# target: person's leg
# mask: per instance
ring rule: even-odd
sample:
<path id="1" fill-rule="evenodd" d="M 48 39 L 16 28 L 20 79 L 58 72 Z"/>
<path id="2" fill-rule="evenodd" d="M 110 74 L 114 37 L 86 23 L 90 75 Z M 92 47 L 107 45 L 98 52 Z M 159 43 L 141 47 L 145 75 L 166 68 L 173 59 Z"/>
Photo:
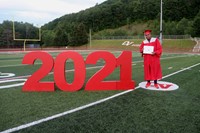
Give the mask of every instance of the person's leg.
<path id="1" fill-rule="evenodd" d="M 147 88 L 151 85 L 150 80 L 147 80 L 146 86 L 145 87 Z"/>
<path id="2" fill-rule="evenodd" d="M 157 80 L 154 80 L 154 87 L 158 89 L 159 87 L 157 83 Z"/>

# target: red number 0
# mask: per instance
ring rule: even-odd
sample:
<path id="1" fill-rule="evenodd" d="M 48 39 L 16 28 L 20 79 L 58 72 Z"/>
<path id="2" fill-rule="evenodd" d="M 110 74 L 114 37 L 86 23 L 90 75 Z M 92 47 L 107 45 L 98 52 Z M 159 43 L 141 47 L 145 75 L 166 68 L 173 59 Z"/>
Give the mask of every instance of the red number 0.
<path id="1" fill-rule="evenodd" d="M 85 79 L 86 72 L 84 60 L 82 56 L 79 53 L 71 51 L 67 51 L 69 52 L 65 52 L 61 53 L 56 57 L 54 69 L 54 77 L 56 84 L 61 90 L 66 91 L 75 91 L 80 90 L 84 83 Z M 65 74 L 65 63 L 70 57 L 74 62 L 74 82 L 71 84 L 67 83 L 65 79 L 66 75 Z"/>
<path id="2" fill-rule="evenodd" d="M 92 53 L 87 56 L 85 63 L 82 56 L 78 52 L 70 51 L 66 51 L 68 52 L 63 52 L 59 54 L 56 58 L 54 63 L 53 57 L 49 54 L 45 52 L 31 52 L 25 55 L 23 59 L 22 64 L 30 64 L 30 65 L 34 64 L 35 60 L 39 59 L 42 61 L 42 65 L 40 69 L 35 72 L 26 82 L 23 87 L 23 91 L 54 91 L 54 82 L 40 82 L 40 80 L 46 76 L 51 71 L 54 65 L 54 78 L 55 82 L 59 89 L 66 91 L 75 91 L 79 90 L 83 87 L 86 75 L 86 71 L 85 64 L 91 64 L 95 65 L 99 59 L 103 59 L 105 62 L 105 66 L 91 77 L 86 84 L 85 90 L 121 90 L 134 89 L 135 83 L 132 79 L 132 55 L 131 51 L 123 51 L 121 55 L 117 59 L 112 53 L 105 51 L 97 51 Z M 68 83 L 66 80 L 67 76 L 65 72 L 65 67 L 67 67 L 66 61 L 69 59 L 72 59 L 74 66 L 74 79 L 72 83 Z M 106 77 L 110 75 L 117 67 L 120 67 L 120 81 L 103 81 Z"/>

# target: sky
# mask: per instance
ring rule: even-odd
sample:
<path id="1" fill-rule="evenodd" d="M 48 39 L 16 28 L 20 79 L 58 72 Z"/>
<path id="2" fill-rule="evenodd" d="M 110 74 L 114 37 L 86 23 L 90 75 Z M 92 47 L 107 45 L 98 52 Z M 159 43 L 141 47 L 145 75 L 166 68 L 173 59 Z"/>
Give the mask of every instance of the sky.
<path id="1" fill-rule="evenodd" d="M 80 11 L 94 6 L 98 3 L 99 4 L 107 0 L 0 0 L 0 23 L 1 23 L 5 20 L 15 21 L 22 22 L 27 22 L 39 27 L 51 21 L 64 15 L 72 13 L 76 13 Z"/>

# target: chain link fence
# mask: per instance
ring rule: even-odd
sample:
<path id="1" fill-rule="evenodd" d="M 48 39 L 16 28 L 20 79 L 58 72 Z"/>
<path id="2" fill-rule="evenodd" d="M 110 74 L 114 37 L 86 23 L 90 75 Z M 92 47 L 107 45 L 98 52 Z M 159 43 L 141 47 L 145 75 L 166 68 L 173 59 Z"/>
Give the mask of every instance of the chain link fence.
<path id="1" fill-rule="evenodd" d="M 139 49 L 134 47 L 140 47 L 139 46 L 144 39 L 145 37 L 142 35 L 138 35 L 136 36 L 91 36 L 91 44 L 94 49 L 97 48 L 111 49 L 115 49 L 119 48 L 120 49 L 137 50 Z M 163 41 L 162 42 L 163 48 L 165 52 L 174 52 L 179 53 L 188 52 L 199 53 L 200 51 L 200 38 L 193 38 L 189 35 L 163 35 L 162 38 Z M 157 35 L 152 35 L 152 37 L 155 37 L 159 39 L 159 36 Z M 133 47 L 131 47 L 132 45 Z"/>
<path id="2" fill-rule="evenodd" d="M 139 46 L 144 39 L 144 35 L 130 36 L 95 36 L 95 35 L 88 38 L 89 42 L 85 45 L 79 46 L 74 45 L 73 47 L 71 46 L 60 46 L 54 45 L 46 47 L 40 47 L 38 46 L 36 47 L 29 44 L 26 45 L 26 50 L 44 50 L 48 49 L 53 50 L 66 50 L 75 49 L 73 50 L 80 49 L 118 49 L 122 50 L 123 49 L 132 50 L 136 50 L 139 48 L 134 48 Z M 189 35 L 163 35 L 163 44 L 164 50 L 172 52 L 172 51 L 177 52 L 190 52 L 199 53 L 200 51 L 200 38 L 193 38 Z M 12 45 L 0 45 L 0 51 L 5 51 L 18 50 L 23 51 L 23 45 L 18 42 L 16 42 Z M 122 45 L 126 42 L 130 42 L 130 45 Z M 159 36 L 157 35 L 152 35 L 152 37 L 156 37 L 159 38 Z"/>
<path id="3" fill-rule="evenodd" d="M 92 40 L 105 40 L 114 39 L 112 40 L 117 39 L 144 39 L 144 35 L 138 35 L 136 36 L 92 36 Z M 190 39 L 191 37 L 191 35 L 163 35 L 163 37 L 162 35 L 163 39 Z M 159 37 L 159 35 L 152 35 L 152 37 L 160 38 Z"/>

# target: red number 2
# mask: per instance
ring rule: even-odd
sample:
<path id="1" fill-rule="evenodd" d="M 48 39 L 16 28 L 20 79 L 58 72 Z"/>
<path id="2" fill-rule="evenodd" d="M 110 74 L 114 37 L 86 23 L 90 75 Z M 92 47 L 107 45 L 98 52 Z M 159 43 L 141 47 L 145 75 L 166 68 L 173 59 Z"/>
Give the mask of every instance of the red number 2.
<path id="1" fill-rule="evenodd" d="M 54 91 L 54 82 L 38 82 L 47 75 L 52 70 L 54 63 L 54 61 L 51 55 L 45 52 L 31 52 L 27 54 L 26 54 L 23 59 L 22 64 L 26 64 L 33 65 L 36 59 L 40 59 L 42 61 L 42 65 L 40 69 L 38 70 L 30 77 L 28 79 L 25 83 L 22 89 L 24 91 Z"/>

